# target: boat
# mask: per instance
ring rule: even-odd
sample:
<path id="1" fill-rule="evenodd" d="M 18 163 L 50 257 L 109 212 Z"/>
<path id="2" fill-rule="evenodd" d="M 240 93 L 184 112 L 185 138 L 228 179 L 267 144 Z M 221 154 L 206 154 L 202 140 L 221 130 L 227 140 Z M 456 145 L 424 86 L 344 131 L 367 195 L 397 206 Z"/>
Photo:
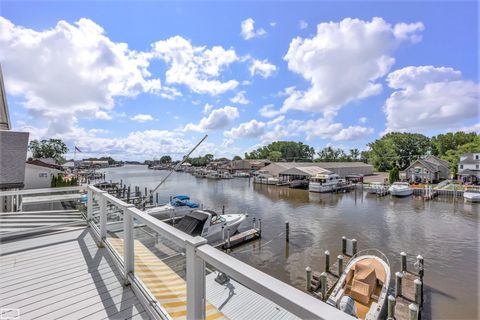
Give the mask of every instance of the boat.
<path id="1" fill-rule="evenodd" d="M 319 192 L 321 193 L 334 191 L 338 187 L 341 182 L 339 175 L 329 172 L 331 173 L 323 173 L 317 174 L 311 177 L 309 183 L 308 187 L 310 192 Z"/>
<path id="2" fill-rule="evenodd" d="M 463 196 L 466 202 L 480 202 L 480 190 L 476 189 L 466 189 L 464 192 Z"/>
<path id="3" fill-rule="evenodd" d="M 236 172 L 234 175 L 234 177 L 247 178 L 251 177 L 250 176 L 250 174 L 246 172 Z"/>
<path id="4" fill-rule="evenodd" d="M 388 260 L 383 253 L 375 249 L 367 249 L 359 252 L 352 257 L 339 279 L 327 301 L 327 303 L 351 315 L 360 319 L 369 320 L 384 319 L 386 314 L 387 301 L 387 297 L 390 281 L 390 265 Z"/>
<path id="5" fill-rule="evenodd" d="M 190 201 L 190 197 L 183 195 L 177 195 L 179 196 L 172 197 L 171 201 L 168 203 L 156 206 L 155 207 L 146 209 L 144 212 L 156 218 L 160 219 L 164 219 L 183 216 L 187 213 L 198 208 L 199 204 L 195 202 Z"/>
<path id="6" fill-rule="evenodd" d="M 225 172 L 221 173 L 221 178 L 224 179 L 232 179 L 233 177 L 233 175 L 228 172 Z"/>
<path id="7" fill-rule="evenodd" d="M 213 242 L 224 239 L 228 236 L 227 233 L 233 235 L 241 224 L 246 218 L 246 214 L 218 214 L 212 210 L 195 210 L 188 213 L 182 218 L 179 221 L 175 226 L 178 229 L 192 236 L 200 236 L 206 238 L 209 242 Z"/>
<path id="8" fill-rule="evenodd" d="M 410 187 L 409 183 L 405 182 L 394 182 L 390 187 L 388 190 L 392 196 L 403 197 L 409 196 L 413 194 L 413 188 Z"/>
<path id="9" fill-rule="evenodd" d="M 222 174 L 214 170 L 209 170 L 208 172 L 207 170 L 206 178 L 211 179 L 222 179 Z"/>
<path id="10" fill-rule="evenodd" d="M 276 177 L 275 177 L 267 172 L 266 172 L 262 170 L 258 170 L 254 175 L 254 179 L 253 181 L 254 183 L 272 185 L 276 185 L 281 181 Z"/>
<path id="11" fill-rule="evenodd" d="M 292 188 L 307 189 L 309 184 L 310 183 L 306 180 L 294 180 L 289 183 L 289 187 Z"/>
<path id="12" fill-rule="evenodd" d="M 383 184 L 378 183 L 374 183 L 369 185 L 364 188 L 368 194 L 383 194 L 387 191 L 388 187 L 387 187 Z"/>

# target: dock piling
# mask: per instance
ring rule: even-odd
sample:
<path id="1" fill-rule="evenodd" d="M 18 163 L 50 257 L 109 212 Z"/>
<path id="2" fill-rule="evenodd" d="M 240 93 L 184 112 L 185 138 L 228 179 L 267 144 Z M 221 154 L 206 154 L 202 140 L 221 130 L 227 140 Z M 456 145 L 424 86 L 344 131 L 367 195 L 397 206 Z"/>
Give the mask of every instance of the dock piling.
<path id="1" fill-rule="evenodd" d="M 156 201 L 155 202 L 158 206 L 158 191 L 156 194 L 156 200 L 155 198 Z"/>
<path id="2" fill-rule="evenodd" d="M 338 277 L 340 277 L 342 275 L 343 271 L 343 262 L 344 258 L 343 255 L 338 255 L 337 260 L 338 258 Z"/>
<path id="3" fill-rule="evenodd" d="M 357 241 L 356 239 L 352 239 L 352 255 L 355 255 L 357 252 Z"/>
<path id="4" fill-rule="evenodd" d="M 320 275 L 320 282 L 321 288 L 322 300 L 324 301 L 326 300 L 327 286 L 327 274 L 326 272 L 322 272 Z"/>
<path id="5" fill-rule="evenodd" d="M 400 253 L 401 257 L 401 270 L 402 272 L 406 272 L 407 270 L 407 254 L 404 252 L 402 252 Z"/>
<path id="6" fill-rule="evenodd" d="M 262 230 L 262 219 L 259 219 L 259 233 L 261 236 Z"/>
<path id="7" fill-rule="evenodd" d="M 418 274 L 422 279 L 424 275 L 424 260 L 423 256 L 419 255 L 417 255 L 417 262 L 419 270 Z"/>
<path id="8" fill-rule="evenodd" d="M 394 320 L 395 318 L 395 308 L 396 300 L 394 296 L 390 295 L 388 297 L 388 307 L 387 320 Z"/>
<path id="9" fill-rule="evenodd" d="M 415 301 L 417 305 L 421 307 L 422 305 L 422 281 L 418 278 L 414 280 L 415 290 Z"/>
<path id="10" fill-rule="evenodd" d="M 312 269 L 310 267 L 306 267 L 306 288 L 307 292 L 311 291 L 311 287 L 312 273 Z"/>
<path id="11" fill-rule="evenodd" d="M 231 244 L 231 243 L 230 239 L 231 241 L 230 232 L 230 228 L 227 228 L 227 248 L 230 248 Z"/>
<path id="12" fill-rule="evenodd" d="M 347 239 L 344 235 L 342 238 L 342 254 L 345 255 L 346 253 Z"/>
<path id="13" fill-rule="evenodd" d="M 329 272 L 330 270 L 330 253 L 327 249 L 327 251 L 325 251 L 325 272 Z"/>
<path id="14" fill-rule="evenodd" d="M 409 320 L 418 320 L 418 307 L 415 303 L 411 303 L 409 306 Z"/>
<path id="15" fill-rule="evenodd" d="M 289 242 L 289 223 L 287 220 L 285 223 L 286 232 L 285 230 L 286 234 L 286 242 Z"/>
<path id="16" fill-rule="evenodd" d="M 395 296 L 398 297 L 402 295 L 402 282 L 403 274 L 400 272 L 398 272 L 394 275 L 396 276 L 395 285 Z"/>
<path id="17" fill-rule="evenodd" d="M 226 214 L 225 213 L 225 207 L 223 204 L 222 209 L 222 215 Z"/>

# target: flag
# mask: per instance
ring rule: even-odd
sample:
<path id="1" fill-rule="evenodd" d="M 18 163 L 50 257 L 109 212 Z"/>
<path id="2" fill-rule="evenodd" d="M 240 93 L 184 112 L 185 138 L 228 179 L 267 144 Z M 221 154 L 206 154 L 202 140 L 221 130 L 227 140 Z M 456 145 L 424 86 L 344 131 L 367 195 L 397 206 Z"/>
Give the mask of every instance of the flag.
<path id="1" fill-rule="evenodd" d="M 82 152 L 76 145 L 75 147 L 75 151 Z"/>

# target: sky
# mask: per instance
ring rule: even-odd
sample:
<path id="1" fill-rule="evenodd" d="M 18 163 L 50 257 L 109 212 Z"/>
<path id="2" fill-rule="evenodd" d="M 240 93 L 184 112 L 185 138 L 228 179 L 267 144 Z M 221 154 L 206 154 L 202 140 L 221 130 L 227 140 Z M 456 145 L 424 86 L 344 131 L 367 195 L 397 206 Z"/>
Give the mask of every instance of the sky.
<path id="1" fill-rule="evenodd" d="M 295 2 L 253 1 L 174 2 L 158 1 L 84 1 L 5 1 L 0 2 L 0 54 L 13 130 L 30 131 L 30 139 L 62 138 L 71 151 L 77 146 L 84 156 L 110 156 L 123 160 L 157 159 L 167 154 L 178 160 L 206 134 L 210 135 L 195 154 L 213 153 L 216 157 L 240 155 L 276 140 L 301 141 L 319 150 L 325 147 L 366 150 L 366 144 L 391 131 L 416 132 L 429 136 L 450 131 L 480 131 L 479 110 L 478 49 L 479 9 L 477 1 L 370 2 L 320 1 Z"/>

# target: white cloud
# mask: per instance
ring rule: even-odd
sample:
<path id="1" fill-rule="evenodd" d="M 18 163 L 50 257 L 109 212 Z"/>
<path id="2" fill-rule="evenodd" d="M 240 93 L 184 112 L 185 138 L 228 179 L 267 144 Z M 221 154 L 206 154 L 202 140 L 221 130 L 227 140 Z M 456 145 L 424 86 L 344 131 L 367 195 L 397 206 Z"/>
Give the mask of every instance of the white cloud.
<path id="1" fill-rule="evenodd" d="M 141 123 L 154 120 L 154 119 L 151 115 L 147 114 L 138 114 L 130 118 L 131 120 L 136 121 Z"/>
<path id="2" fill-rule="evenodd" d="M 151 75 L 148 71 L 149 59 L 147 54 L 131 50 L 126 43 L 115 42 L 108 38 L 102 28 L 93 21 L 83 18 L 73 24 L 61 20 L 53 28 L 42 31 L 37 31 L 16 25 L 0 16 L 0 53 L 7 93 L 24 98 L 23 105 L 38 122 L 47 126 L 50 133 L 64 132 L 69 128 L 64 124 L 75 122 L 74 117 L 97 118 L 106 119 L 111 117 L 106 113 L 114 108 L 114 98 L 119 97 L 133 97 L 142 92 L 158 92 L 161 88 L 159 79 L 149 79 Z"/>
<path id="3" fill-rule="evenodd" d="M 209 112 L 213 109 L 213 105 L 207 103 L 206 105 L 205 103 L 203 110 L 203 114 L 205 114 L 205 115 L 209 113 L 211 113 Z"/>
<path id="4" fill-rule="evenodd" d="M 264 106 L 259 110 L 260 115 L 267 118 L 272 118 L 277 116 L 282 113 L 278 110 L 275 110 L 273 104 L 269 104 Z"/>
<path id="5" fill-rule="evenodd" d="M 228 138 L 233 140 L 243 138 L 258 138 L 264 143 L 272 142 L 281 138 L 287 136 L 295 135 L 297 133 L 293 133 L 294 128 L 289 125 L 290 121 L 285 121 L 285 116 L 280 116 L 270 121 L 266 122 L 259 121 L 254 119 L 247 122 L 241 124 L 237 127 L 223 133 Z"/>
<path id="6" fill-rule="evenodd" d="M 349 127 L 341 129 L 337 134 L 333 135 L 333 140 L 338 141 L 349 141 L 358 140 L 366 137 L 370 135 L 374 132 L 374 129 L 372 128 L 363 127 L 359 126 L 349 126 Z"/>
<path id="7" fill-rule="evenodd" d="M 233 103 L 244 104 L 249 104 L 250 102 L 245 96 L 246 91 L 240 91 L 232 98 L 229 100 Z"/>
<path id="8" fill-rule="evenodd" d="M 249 40 L 256 37 L 262 36 L 266 34 L 265 30 L 261 28 L 256 30 L 254 26 L 255 22 L 252 18 L 249 18 L 241 22 L 241 35 L 245 40 Z"/>
<path id="9" fill-rule="evenodd" d="M 310 88 L 304 91 L 293 88 L 281 107 L 283 112 L 293 109 L 309 112 L 323 112 L 327 110 L 337 110 L 342 106 L 351 101 L 361 99 L 381 92 L 382 87 L 378 80 L 388 73 L 395 60 L 392 56 L 392 52 L 404 41 L 413 41 L 418 32 L 423 30 L 423 25 L 419 23 L 412 24 L 390 25 L 380 18 L 374 18 L 370 21 L 364 21 L 357 19 L 347 18 L 338 23 L 332 22 L 318 24 L 317 29 L 317 34 L 311 38 L 305 38 L 297 37 L 292 40 L 288 51 L 284 58 L 287 62 L 290 70 L 301 75 L 311 84 Z"/>
<path id="10" fill-rule="evenodd" d="M 242 138 L 255 138 L 261 136 L 264 132 L 266 125 L 264 122 L 260 122 L 254 119 L 250 121 L 240 124 L 237 128 L 233 128 L 229 131 L 225 131 L 224 134 L 227 138 L 235 139 Z"/>
<path id="11" fill-rule="evenodd" d="M 95 117 L 96 119 L 105 120 L 111 120 L 112 118 L 107 112 L 99 110 L 95 112 Z"/>
<path id="12" fill-rule="evenodd" d="M 480 123 L 475 124 L 470 126 L 463 127 L 457 130 L 467 132 L 475 132 L 479 134 L 480 134 Z"/>
<path id="13" fill-rule="evenodd" d="M 299 28 L 302 29 L 302 30 L 307 28 L 308 27 L 308 23 L 306 21 L 302 20 L 301 20 L 299 22 Z"/>
<path id="14" fill-rule="evenodd" d="M 268 24 L 272 27 L 275 27 L 277 23 L 273 21 Z"/>
<path id="15" fill-rule="evenodd" d="M 249 68 L 250 74 L 253 76 L 257 74 L 263 77 L 263 78 L 267 78 L 271 76 L 277 69 L 277 67 L 269 62 L 268 61 L 267 59 L 261 60 L 251 58 L 251 62 Z"/>
<path id="16" fill-rule="evenodd" d="M 358 121 L 359 121 L 359 123 L 365 124 L 368 120 L 368 118 L 366 117 L 360 117 Z"/>
<path id="17" fill-rule="evenodd" d="M 225 106 L 225 107 L 213 110 L 208 116 L 202 118 L 198 124 L 189 123 L 185 126 L 184 131 L 193 131 L 202 132 L 216 130 L 225 128 L 237 118 L 239 117 L 239 113 L 237 108 L 229 106 Z"/>
<path id="18" fill-rule="evenodd" d="M 220 46 L 215 46 L 210 49 L 204 47 L 194 47 L 191 42 L 179 36 L 175 36 L 166 40 L 155 42 L 152 46 L 152 52 L 153 56 L 163 60 L 170 66 L 166 73 L 166 82 L 172 84 L 182 84 L 188 86 L 194 93 L 207 93 L 213 95 L 217 95 L 237 87 L 238 81 L 234 80 L 230 80 L 223 82 L 217 79 L 223 69 L 239 59 L 233 49 L 225 49 Z"/>
<path id="19" fill-rule="evenodd" d="M 386 131 L 423 131 L 446 128 L 460 127 L 464 125 L 466 121 L 479 118 L 479 107 L 480 86 L 472 81 L 462 79 L 461 72 L 447 67 L 421 66 L 417 67 L 409 66 L 390 73 L 387 78 L 388 85 L 395 90 L 385 102 L 384 109 L 387 118 Z"/>

